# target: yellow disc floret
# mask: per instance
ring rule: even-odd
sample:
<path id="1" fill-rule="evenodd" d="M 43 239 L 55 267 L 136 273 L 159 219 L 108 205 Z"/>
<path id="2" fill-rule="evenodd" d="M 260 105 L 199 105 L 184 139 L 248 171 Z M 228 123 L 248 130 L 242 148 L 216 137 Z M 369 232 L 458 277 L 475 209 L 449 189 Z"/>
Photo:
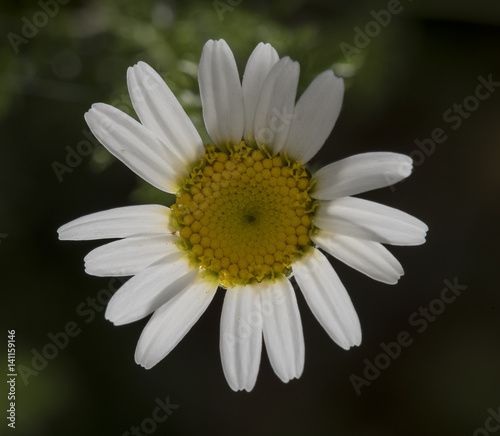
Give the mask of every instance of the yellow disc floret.
<path id="1" fill-rule="evenodd" d="M 305 166 L 281 156 L 274 156 L 242 142 L 238 145 L 228 146 L 227 151 L 219 151 L 213 146 L 206 146 L 202 159 L 191 171 L 190 175 L 182 181 L 182 190 L 178 193 L 176 203 L 172 206 L 173 216 L 185 249 L 190 253 L 191 261 L 202 269 L 218 274 L 221 285 L 227 287 L 246 284 L 290 273 L 293 260 L 304 253 L 306 247 L 312 245 L 310 236 L 315 230 L 311 218 L 317 203 L 308 195 L 311 188 L 311 177 Z"/>

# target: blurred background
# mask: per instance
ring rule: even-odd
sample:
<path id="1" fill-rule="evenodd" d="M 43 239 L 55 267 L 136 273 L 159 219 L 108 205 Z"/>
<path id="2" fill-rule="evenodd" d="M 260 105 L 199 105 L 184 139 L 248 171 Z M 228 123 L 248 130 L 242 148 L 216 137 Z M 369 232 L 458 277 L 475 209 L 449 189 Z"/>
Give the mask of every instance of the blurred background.
<path id="1" fill-rule="evenodd" d="M 2 334 L 2 371 L 7 373 L 7 330 L 16 329 L 16 428 L 12 435 L 230 434 L 315 435 L 488 435 L 500 426 L 500 298 L 494 272 L 498 270 L 500 127 L 500 5 L 496 0 L 467 2 L 420 0 L 354 2 L 323 0 L 250 1 L 246 0 L 186 1 L 71 0 L 3 1 L 1 6 L 0 89 L 0 242 Z M 271 43 L 281 55 L 301 62 L 300 94 L 317 74 L 330 68 L 346 79 L 344 106 L 333 133 L 311 164 L 315 167 L 364 151 L 393 151 L 411 155 L 415 162 L 414 174 L 401 184 L 363 195 L 419 217 L 430 226 L 427 244 L 417 247 L 392 247 L 407 272 L 395 287 L 378 283 L 331 259 L 358 311 L 363 331 L 362 345 L 347 352 L 335 345 L 319 325 L 298 292 L 306 345 L 306 363 L 302 378 L 284 384 L 274 375 L 264 351 L 257 385 L 251 393 L 233 393 L 224 379 L 219 356 L 219 325 L 223 291 L 219 293 L 199 322 L 168 357 L 148 372 L 134 363 L 134 350 L 145 320 L 117 328 L 104 319 L 105 304 L 120 281 L 85 275 L 82 257 L 102 242 L 59 242 L 56 233 L 58 226 L 85 214 L 120 206 L 151 203 L 170 204 L 173 199 L 142 182 L 92 138 L 82 116 L 94 102 L 107 102 L 134 116 L 126 88 L 126 68 L 141 60 L 151 64 L 164 78 L 208 142 L 203 124 L 197 79 L 197 64 L 206 40 L 224 38 L 233 50 L 241 73 L 252 50 L 259 41 Z M 388 359 L 384 346 L 404 337 L 406 341 Z M 1 409 L 8 410 L 8 386 L 2 377 Z M 2 435 L 8 432 L 6 416 L 1 418 Z"/>

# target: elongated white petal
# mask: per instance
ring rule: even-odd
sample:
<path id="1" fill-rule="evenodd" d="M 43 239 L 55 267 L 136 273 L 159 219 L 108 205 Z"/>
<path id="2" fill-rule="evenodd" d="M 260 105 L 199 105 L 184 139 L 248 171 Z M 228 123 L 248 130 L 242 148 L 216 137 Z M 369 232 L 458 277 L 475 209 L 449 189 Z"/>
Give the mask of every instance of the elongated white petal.
<path id="1" fill-rule="evenodd" d="M 279 58 L 278 54 L 274 48 L 269 44 L 265 44 L 261 42 L 256 47 L 249 58 L 246 66 L 242 81 L 242 87 L 245 115 L 244 139 L 248 141 L 255 141 L 254 132 L 254 126 L 255 114 L 261 91 L 264 81 L 272 67 L 278 62 Z"/>
<path id="2" fill-rule="evenodd" d="M 317 171 L 314 175 L 316 184 L 311 196 L 321 200 L 329 200 L 349 196 L 392 185 L 409 176 L 412 170 L 412 159 L 405 155 L 387 152 L 373 152 L 355 155 L 328 165 Z"/>
<path id="3" fill-rule="evenodd" d="M 262 283 L 260 292 L 263 316 L 263 335 L 270 362 L 275 372 L 282 381 L 286 383 L 291 379 L 300 377 L 304 366 L 305 348 L 301 320 L 294 290 L 288 278 L 281 278 L 273 282 Z"/>
<path id="4" fill-rule="evenodd" d="M 138 342 L 135 354 L 135 361 L 148 370 L 169 354 L 172 349 L 178 344 L 203 314 L 214 297 L 218 287 L 218 279 L 199 272 L 197 277 L 185 288 L 156 311 L 144 329 Z"/>
<path id="5" fill-rule="evenodd" d="M 210 40 L 205 45 L 201 57 L 199 67 L 199 84 L 205 124 L 209 135 L 216 145 L 224 145 L 229 141 L 235 144 L 239 144 L 243 136 L 244 118 L 243 98 L 240 80 L 235 59 L 227 43 L 223 40 L 216 41 Z"/>
<path id="6" fill-rule="evenodd" d="M 170 216 L 170 208 L 158 205 L 141 205 L 116 208 L 87 215 L 74 220 L 62 226 L 58 230 L 60 240 L 90 240 L 112 238 L 122 238 L 142 235 L 171 233 L 176 230 L 171 228 L 169 224 Z"/>
<path id="7" fill-rule="evenodd" d="M 112 106 L 102 103 L 95 103 L 85 115 L 85 119 L 92 132 L 96 137 L 108 150 L 112 154 L 138 175 L 146 181 L 161 190 L 172 193 L 178 191 L 178 184 L 177 177 L 182 176 L 187 172 L 182 162 L 172 150 L 168 149 L 164 143 L 158 139 L 156 135 L 134 119 Z"/>
<path id="8" fill-rule="evenodd" d="M 255 384 L 260 364 L 262 345 L 262 319 L 261 302 L 259 292 L 260 284 L 231 288 L 226 291 L 221 317 L 220 346 L 222 365 L 225 376 L 229 385 L 234 391 L 243 390 L 251 391 Z"/>
<path id="9" fill-rule="evenodd" d="M 188 285 L 196 277 L 197 271 L 191 266 L 185 252 L 176 252 L 166 256 L 133 277 L 122 286 L 113 296 L 108 304 L 105 317 L 116 325 L 121 325 L 141 319 L 156 310 Z"/>
<path id="10" fill-rule="evenodd" d="M 373 279 L 389 284 L 395 284 L 404 273 L 402 266 L 394 256 L 383 246 L 379 243 L 341 235 L 330 232 L 321 229 L 317 234 L 310 236 L 314 243 L 324 250 L 351 267 L 359 271 Z"/>
<path id="11" fill-rule="evenodd" d="M 335 200 L 321 202 L 314 219 L 314 223 L 317 227 L 340 234 L 393 245 L 418 245 L 425 242 L 425 237 L 428 227 L 420 220 L 404 212 L 381 204 L 353 197 L 345 197 Z"/>
<path id="12" fill-rule="evenodd" d="M 310 251 L 299 260 L 293 263 L 293 269 L 298 284 L 311 310 L 321 325 L 339 346 L 345 349 L 361 344 L 361 330 L 358 317 L 347 292 L 334 270 L 324 255 L 317 248 Z"/>
<path id="13" fill-rule="evenodd" d="M 127 70 L 128 88 L 133 106 L 143 125 L 154 133 L 188 166 L 201 157 L 204 152 L 203 142 L 199 134 L 179 102 L 160 75 L 146 63 L 141 62 Z"/>
<path id="14" fill-rule="evenodd" d="M 276 154 L 281 151 L 287 139 L 294 114 L 294 110 L 295 100 L 300 71 L 299 63 L 292 61 L 288 56 L 280 60 L 274 65 L 265 79 L 260 94 L 255 115 L 254 128 L 255 140 L 260 147 L 265 146 L 271 153 Z"/>
<path id="15" fill-rule="evenodd" d="M 282 151 L 287 152 L 290 157 L 303 163 L 308 162 L 319 150 L 323 145 L 333 129 L 339 115 L 342 103 L 344 91 L 343 79 L 336 77 L 332 70 L 327 70 L 316 77 L 300 98 L 294 110 L 294 116 L 285 146 Z"/>
<path id="16" fill-rule="evenodd" d="M 85 258 L 85 267 L 88 274 L 99 276 L 130 276 L 135 275 L 147 267 L 168 254 L 179 251 L 177 244 L 180 240 L 179 236 L 166 234 L 168 235 L 162 235 L 131 237 L 112 242 L 92 250 Z"/>

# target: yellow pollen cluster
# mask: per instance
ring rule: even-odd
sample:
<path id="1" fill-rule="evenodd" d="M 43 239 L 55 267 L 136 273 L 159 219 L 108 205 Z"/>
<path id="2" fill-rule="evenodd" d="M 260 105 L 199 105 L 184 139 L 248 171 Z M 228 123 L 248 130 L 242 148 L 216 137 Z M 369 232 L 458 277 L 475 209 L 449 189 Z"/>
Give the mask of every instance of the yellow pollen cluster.
<path id="1" fill-rule="evenodd" d="M 278 156 L 272 156 L 241 141 L 238 146 L 229 146 L 227 152 L 218 150 L 208 145 L 200 163 L 193 168 L 189 177 L 182 181 L 182 188 L 172 209 L 176 224 L 185 247 L 191 254 L 191 259 L 203 269 L 218 274 L 221 285 L 227 287 L 245 284 L 282 274 L 288 274 L 293 260 L 302 254 L 307 246 L 312 245 L 310 234 L 314 231 L 311 216 L 315 208 L 315 203 L 308 194 L 311 182 L 310 175 L 304 166 Z"/>

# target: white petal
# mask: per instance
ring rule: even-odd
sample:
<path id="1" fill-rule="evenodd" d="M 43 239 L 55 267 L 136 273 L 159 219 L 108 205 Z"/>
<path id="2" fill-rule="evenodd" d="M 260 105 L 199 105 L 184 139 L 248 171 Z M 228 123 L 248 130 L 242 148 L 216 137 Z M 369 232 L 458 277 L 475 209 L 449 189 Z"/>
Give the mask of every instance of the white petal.
<path id="1" fill-rule="evenodd" d="M 214 275 L 209 276 L 199 273 L 192 283 L 180 292 L 156 311 L 144 329 L 138 342 L 135 354 L 135 361 L 148 370 L 169 354 L 172 349 L 178 344 L 203 314 L 214 297 L 218 287 L 218 278 L 214 279 Z"/>
<path id="2" fill-rule="evenodd" d="M 292 61 L 288 56 L 280 60 L 272 67 L 263 84 L 260 94 L 255 115 L 254 130 L 255 140 L 260 147 L 265 146 L 272 154 L 278 154 L 283 147 L 287 139 L 294 114 L 294 110 L 295 100 L 300 71 L 299 63 Z"/>
<path id="3" fill-rule="evenodd" d="M 294 378 L 300 378 L 304 366 L 305 348 L 301 320 L 294 290 L 288 278 L 277 279 L 275 283 L 270 282 L 262 283 L 260 292 L 263 316 L 263 335 L 271 365 L 278 376 L 285 383 Z"/>
<path id="4" fill-rule="evenodd" d="M 324 255 L 317 248 L 310 251 L 299 260 L 293 263 L 293 269 L 298 284 L 311 310 L 321 325 L 338 345 L 345 349 L 361 344 L 361 330 L 358 317 L 347 292 L 334 270 Z"/>
<path id="5" fill-rule="evenodd" d="M 244 138 L 249 141 L 255 141 L 254 132 L 254 119 L 261 90 L 265 79 L 272 67 L 278 62 L 279 58 L 278 54 L 274 48 L 269 44 L 265 44 L 261 42 L 256 47 L 249 58 L 246 66 L 242 81 L 242 87 L 245 117 Z"/>
<path id="6" fill-rule="evenodd" d="M 152 234 L 160 234 L 171 233 L 176 230 L 171 228 L 169 224 L 170 218 L 170 208 L 158 205 L 140 205 L 134 206 L 122 207 L 99 212 L 84 216 L 70 222 L 62 226 L 58 230 L 60 240 L 90 240 L 112 238 L 123 238 L 133 236 Z"/>
<path id="7" fill-rule="evenodd" d="M 168 192 L 175 193 L 178 189 L 177 177 L 183 176 L 186 170 L 181 160 L 159 140 L 157 136 L 137 121 L 114 107 L 103 103 L 95 103 L 85 115 L 85 119 L 92 132 L 96 137 L 108 150 L 112 154 L 143 179 L 159 189 Z"/>
<path id="8" fill-rule="evenodd" d="M 199 65 L 199 84 L 205 124 L 209 135 L 216 145 L 225 145 L 228 141 L 234 144 L 239 144 L 243 136 L 244 118 L 243 98 L 240 80 L 235 59 L 227 43 L 223 40 L 216 41 L 210 40 L 204 46 Z"/>
<path id="9" fill-rule="evenodd" d="M 370 201 L 352 197 L 345 197 L 336 200 L 320 202 L 319 206 L 314 219 L 314 224 L 318 227 L 336 233 L 368 240 L 395 245 L 419 245 L 425 243 L 425 237 L 428 227 L 420 220 L 402 211 Z"/>
<path id="10" fill-rule="evenodd" d="M 188 285 L 196 276 L 197 270 L 192 267 L 184 252 L 176 252 L 166 256 L 159 261 L 145 269 L 125 283 L 113 296 L 109 302 L 106 310 L 105 317 L 116 325 L 121 325 L 141 319 L 156 310 Z"/>
<path id="11" fill-rule="evenodd" d="M 331 200 L 342 197 L 349 196 L 392 185 L 409 176 L 412 170 L 412 158 L 401 154 L 386 152 L 375 152 L 355 155 L 328 165 L 317 171 L 314 176 L 316 184 L 310 196 L 322 200 Z"/>
<path id="12" fill-rule="evenodd" d="M 323 145 L 333 129 L 341 109 L 344 91 L 343 79 L 336 77 L 332 70 L 327 70 L 316 77 L 300 98 L 294 110 L 294 116 L 285 146 L 282 151 L 287 152 L 290 157 L 303 163 L 308 162 L 319 150 Z"/>
<path id="13" fill-rule="evenodd" d="M 165 82 L 154 69 L 144 62 L 139 62 L 138 64 L 128 69 L 127 75 L 128 87 L 133 106 L 139 118 L 144 126 L 156 134 L 168 147 L 174 151 L 187 167 L 203 155 L 204 149 L 202 140 L 196 129 L 179 102 Z"/>
<path id="14" fill-rule="evenodd" d="M 259 293 L 260 284 L 231 288 L 226 291 L 221 318 L 220 347 L 223 370 L 229 385 L 234 391 L 243 390 L 251 391 L 255 384 L 260 364 L 262 345 L 262 321 L 261 302 Z"/>
<path id="15" fill-rule="evenodd" d="M 310 236 L 314 243 L 324 250 L 351 267 L 365 274 L 371 278 L 389 284 L 395 284 L 404 273 L 402 266 L 394 256 L 383 246 L 379 243 L 336 234 L 321 229 L 317 234 Z"/>
<path id="16" fill-rule="evenodd" d="M 179 251 L 177 244 L 180 240 L 177 235 L 164 235 L 144 236 L 127 238 L 112 242 L 92 250 L 85 258 L 85 267 L 88 274 L 99 276 L 130 276 L 135 275 L 147 267 L 168 254 Z"/>

